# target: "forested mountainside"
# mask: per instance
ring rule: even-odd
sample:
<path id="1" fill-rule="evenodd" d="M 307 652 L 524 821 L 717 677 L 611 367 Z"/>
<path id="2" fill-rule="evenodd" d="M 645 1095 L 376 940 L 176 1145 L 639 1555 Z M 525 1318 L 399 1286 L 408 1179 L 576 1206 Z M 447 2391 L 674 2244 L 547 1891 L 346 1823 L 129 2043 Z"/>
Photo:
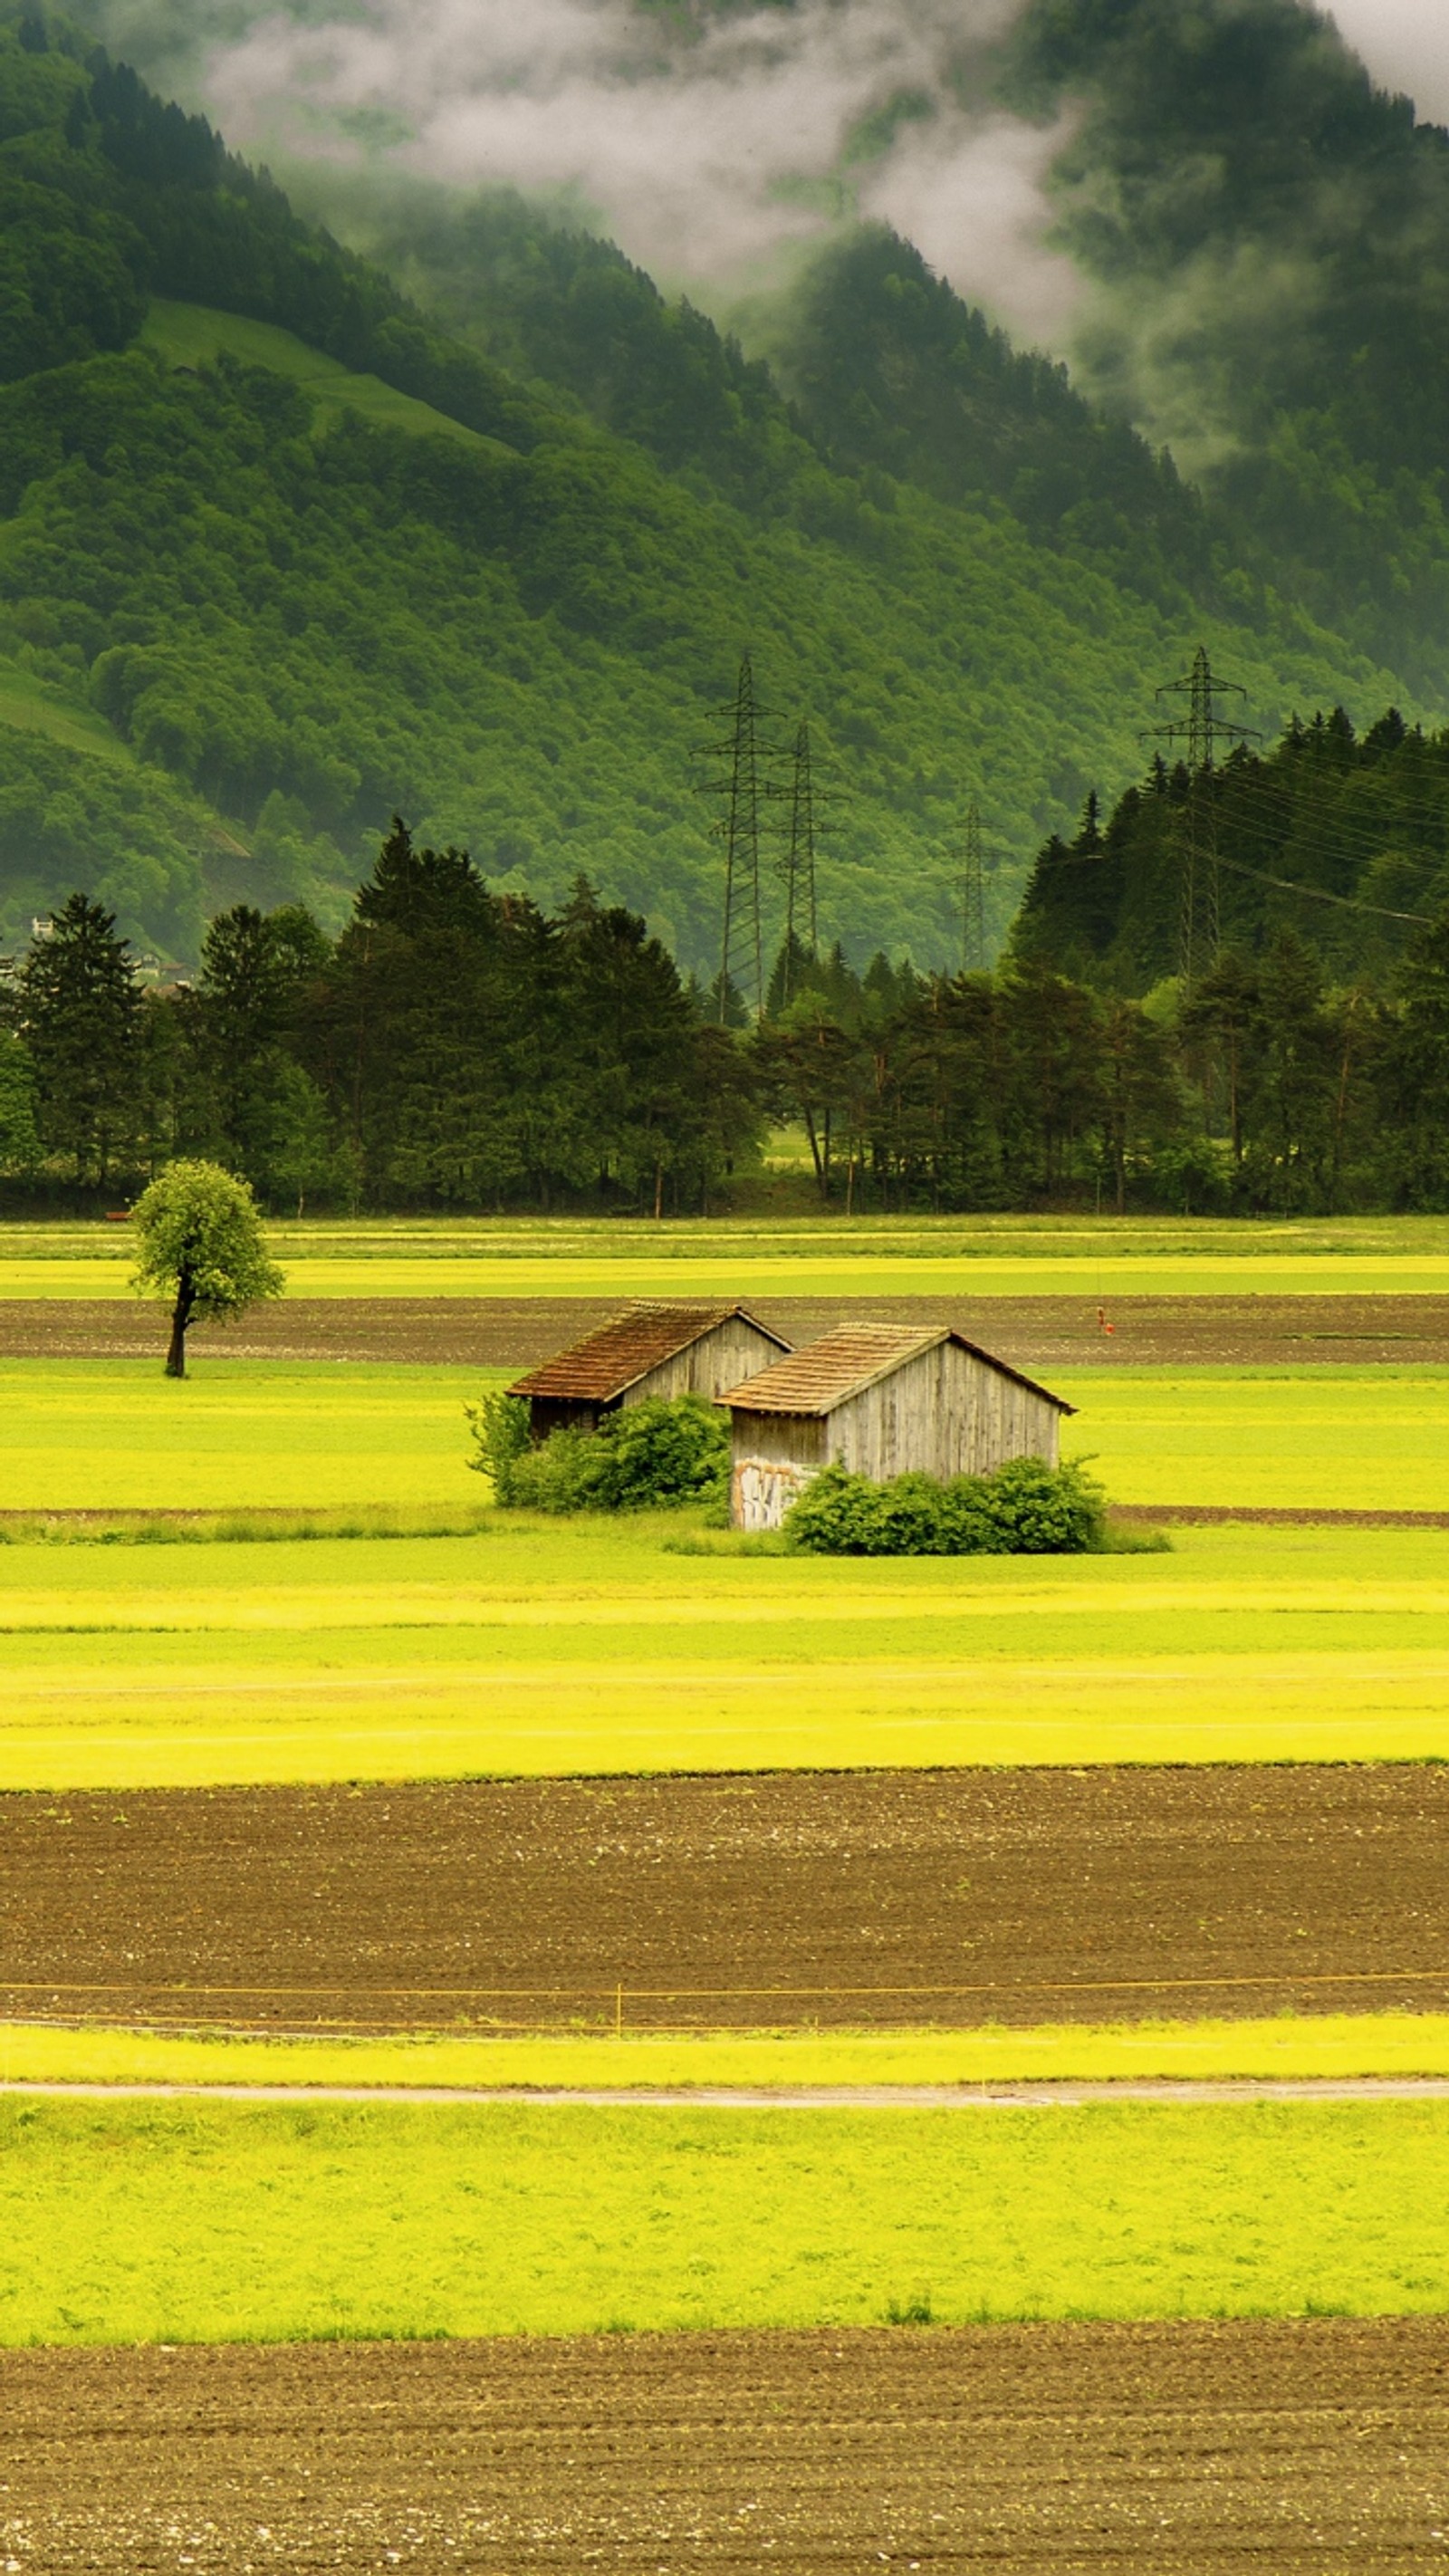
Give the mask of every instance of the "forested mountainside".
<path id="1" fill-rule="evenodd" d="M 1427 735 L 1391 710 L 1359 740 L 1343 709 L 1306 724 L 1294 720 L 1276 745 L 1261 756 L 1242 744 L 1218 767 L 1195 774 L 1159 759 L 1145 784 L 1126 791 L 1104 822 L 1094 797 L 1074 838 L 1052 837 L 1038 857 L 1013 934 L 1013 953 L 1110 993 L 1142 995 L 1183 970 L 1183 888 L 1191 867 L 1199 949 L 1258 954 L 1286 934 L 1313 950 L 1340 983 L 1391 981 L 1394 962 L 1449 904 L 1449 734 Z"/>
<path id="2" fill-rule="evenodd" d="M 769 376 L 598 245 L 565 250 L 586 284 L 499 296 L 494 349 L 452 335 L 371 265 L 294 215 L 278 190 L 56 19 L 32 9 L 0 18 L 0 937 L 13 944 L 75 885 L 112 905 L 130 935 L 189 960 L 218 902 L 308 900 L 333 924 L 393 809 L 439 844 L 467 844 L 490 881 L 557 903 L 579 869 L 641 912 L 689 966 L 713 967 L 719 875 L 697 759 L 746 645 L 782 730 L 807 713 L 830 789 L 820 871 L 822 930 L 862 957 L 879 944 L 937 963 L 954 954 L 961 821 L 978 795 L 997 860 L 993 929 L 1005 930 L 1028 851 L 1097 781 L 1131 774 L 1151 691 L 1205 638 L 1273 719 L 1328 698 L 1382 706 L 1398 677 L 1271 597 L 1234 610 L 1221 577 L 1193 589 L 1193 504 L 1138 443 L 1107 429 L 1052 373 L 984 338 L 996 446 L 973 481 L 891 472 L 786 405 Z M 1045 514 L 1029 486 L 1055 439 L 1080 462 L 1086 513 Z M 1162 566 L 1119 580 L 1111 556 L 1146 492 L 1163 521 Z M 1092 520 L 1116 479 L 1127 495 L 1104 546 Z M 547 267 L 552 244 L 524 225 L 520 258 Z M 1021 432 L 1021 490 L 1007 487 L 1015 419 Z"/>
<path id="3" fill-rule="evenodd" d="M 1399 669 L 1440 708 L 1449 697 L 1449 534 L 1443 504 L 1449 457 L 1449 133 L 1415 120 L 1410 102 L 1378 93 L 1323 11 L 1286 0 L 1030 0 L 1012 36 L 1006 96 L 1038 117 L 1070 110 L 1073 135 L 1052 175 L 1060 236 L 1094 289 L 1073 362 L 1079 383 L 1156 441 L 1170 440 L 1180 468 L 1195 479 L 1232 558 Z"/>

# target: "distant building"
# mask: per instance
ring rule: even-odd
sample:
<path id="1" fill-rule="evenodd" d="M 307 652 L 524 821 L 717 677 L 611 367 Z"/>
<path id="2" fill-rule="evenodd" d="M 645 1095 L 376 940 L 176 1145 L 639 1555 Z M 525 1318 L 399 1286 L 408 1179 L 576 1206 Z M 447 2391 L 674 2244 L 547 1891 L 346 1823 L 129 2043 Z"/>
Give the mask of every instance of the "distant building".
<path id="1" fill-rule="evenodd" d="M 803 1486 L 826 1464 L 837 1463 L 880 1482 L 910 1470 L 943 1478 L 988 1472 L 1011 1459 L 1030 1455 L 1058 1464 L 1060 1419 L 1076 1409 L 948 1327 L 849 1323 L 730 1388 L 720 1399 L 731 1411 L 733 1430 L 732 1519 L 739 1528 L 761 1530 L 777 1527 Z"/>
<path id="2" fill-rule="evenodd" d="M 641 1302 L 522 1378 L 507 1391 L 530 1404 L 532 1437 L 539 1442 L 556 1428 L 596 1429 L 602 1418 L 622 1406 L 694 1392 L 709 1399 L 788 1353 L 790 1345 L 738 1304 L 695 1305 Z"/>

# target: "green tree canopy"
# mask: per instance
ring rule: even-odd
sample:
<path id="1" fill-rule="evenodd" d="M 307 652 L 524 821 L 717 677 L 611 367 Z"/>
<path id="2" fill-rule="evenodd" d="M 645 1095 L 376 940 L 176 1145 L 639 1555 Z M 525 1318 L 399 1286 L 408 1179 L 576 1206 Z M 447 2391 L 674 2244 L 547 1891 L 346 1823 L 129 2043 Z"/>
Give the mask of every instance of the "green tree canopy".
<path id="1" fill-rule="evenodd" d="M 133 1283 L 139 1292 L 171 1296 L 174 1301 L 166 1375 L 179 1378 L 185 1375 L 185 1341 L 190 1325 L 199 1320 L 228 1321 L 253 1304 L 280 1295 L 284 1276 L 267 1254 L 250 1186 L 213 1163 L 184 1159 L 173 1162 L 143 1194 L 134 1212 L 140 1253 Z"/>

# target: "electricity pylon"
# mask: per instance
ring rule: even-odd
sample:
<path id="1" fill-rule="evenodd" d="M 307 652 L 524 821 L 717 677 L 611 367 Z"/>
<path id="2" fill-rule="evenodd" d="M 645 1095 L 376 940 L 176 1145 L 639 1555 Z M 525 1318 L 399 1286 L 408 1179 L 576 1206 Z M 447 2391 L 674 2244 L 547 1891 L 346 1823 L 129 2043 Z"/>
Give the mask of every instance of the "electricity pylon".
<path id="1" fill-rule="evenodd" d="M 965 831 L 962 883 L 962 932 L 961 973 L 984 972 L 987 964 L 986 946 L 984 873 L 981 816 L 977 799 L 973 797 L 968 808 Z"/>
<path id="2" fill-rule="evenodd" d="M 1196 981 L 1203 953 L 1211 967 L 1220 950 L 1220 910 L 1216 796 L 1213 782 L 1219 745 L 1260 739 L 1255 731 L 1218 714 L 1217 699 L 1224 694 L 1248 695 L 1240 685 L 1220 679 L 1213 672 L 1206 649 L 1199 646 L 1190 673 L 1157 689 L 1156 698 L 1187 697 L 1188 714 L 1154 730 L 1148 738 L 1186 746 L 1189 777 L 1189 805 L 1181 845 L 1179 888 L 1179 969 L 1184 988 Z"/>
<path id="3" fill-rule="evenodd" d="M 816 815 L 820 797 L 815 787 L 808 720 L 800 720 L 790 751 L 783 756 L 789 772 L 784 780 L 770 780 L 766 793 L 787 808 L 783 829 L 785 852 L 781 868 L 785 891 L 785 923 L 781 959 L 784 985 L 778 999 L 786 1005 L 793 997 L 796 969 L 804 959 L 814 957 L 818 943 L 816 884 Z M 775 1005 L 775 986 L 772 978 L 772 1009 Z"/>
<path id="4" fill-rule="evenodd" d="M 759 873 L 760 711 L 755 697 L 751 657 L 747 651 L 740 662 L 735 699 L 719 712 L 730 728 L 722 739 L 705 747 L 701 756 L 719 764 L 719 774 L 700 791 L 721 799 L 724 811 L 712 829 L 723 842 L 725 859 L 718 1001 L 719 1024 L 726 1024 L 731 984 L 743 991 L 757 1018 L 764 1012 L 764 986 Z"/>

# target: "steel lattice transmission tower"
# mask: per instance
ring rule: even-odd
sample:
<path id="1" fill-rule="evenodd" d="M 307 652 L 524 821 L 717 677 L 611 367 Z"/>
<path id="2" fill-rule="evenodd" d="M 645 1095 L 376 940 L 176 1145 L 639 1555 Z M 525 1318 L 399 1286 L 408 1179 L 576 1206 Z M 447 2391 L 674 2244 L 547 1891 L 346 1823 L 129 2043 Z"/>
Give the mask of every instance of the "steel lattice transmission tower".
<path id="1" fill-rule="evenodd" d="M 1218 698 L 1230 694 L 1246 700 L 1245 689 L 1214 674 L 1206 648 L 1199 646 L 1190 673 L 1157 689 L 1157 700 L 1187 698 L 1188 714 L 1155 729 L 1149 738 L 1185 746 L 1190 790 L 1179 881 L 1179 970 L 1184 986 L 1190 987 L 1197 978 L 1204 955 L 1210 967 L 1220 949 L 1220 910 L 1216 796 L 1214 786 L 1218 746 L 1259 739 L 1257 732 L 1218 713 Z"/>
<path id="2" fill-rule="evenodd" d="M 804 719 L 798 725 L 791 748 L 784 756 L 789 772 L 784 781 L 771 780 L 766 793 L 785 805 L 783 876 L 785 891 L 784 960 L 784 1002 L 791 1000 L 794 970 L 801 957 L 814 957 L 818 943 L 816 884 L 816 821 L 819 796 L 814 781 L 809 725 Z"/>
<path id="3" fill-rule="evenodd" d="M 982 823 L 978 801 L 973 797 L 968 808 L 965 830 L 961 895 L 962 903 L 962 932 L 961 973 L 984 972 L 987 964 Z"/>
<path id="4" fill-rule="evenodd" d="M 758 1018 L 764 1011 L 764 979 L 760 892 L 761 711 L 756 700 L 751 658 L 748 652 L 741 659 L 734 701 L 718 712 L 730 729 L 723 738 L 705 747 L 701 756 L 718 765 L 718 773 L 700 791 L 720 799 L 724 808 L 713 830 L 723 843 L 725 860 L 718 1002 L 719 1022 L 726 1023 L 731 985 L 744 992 Z"/>

